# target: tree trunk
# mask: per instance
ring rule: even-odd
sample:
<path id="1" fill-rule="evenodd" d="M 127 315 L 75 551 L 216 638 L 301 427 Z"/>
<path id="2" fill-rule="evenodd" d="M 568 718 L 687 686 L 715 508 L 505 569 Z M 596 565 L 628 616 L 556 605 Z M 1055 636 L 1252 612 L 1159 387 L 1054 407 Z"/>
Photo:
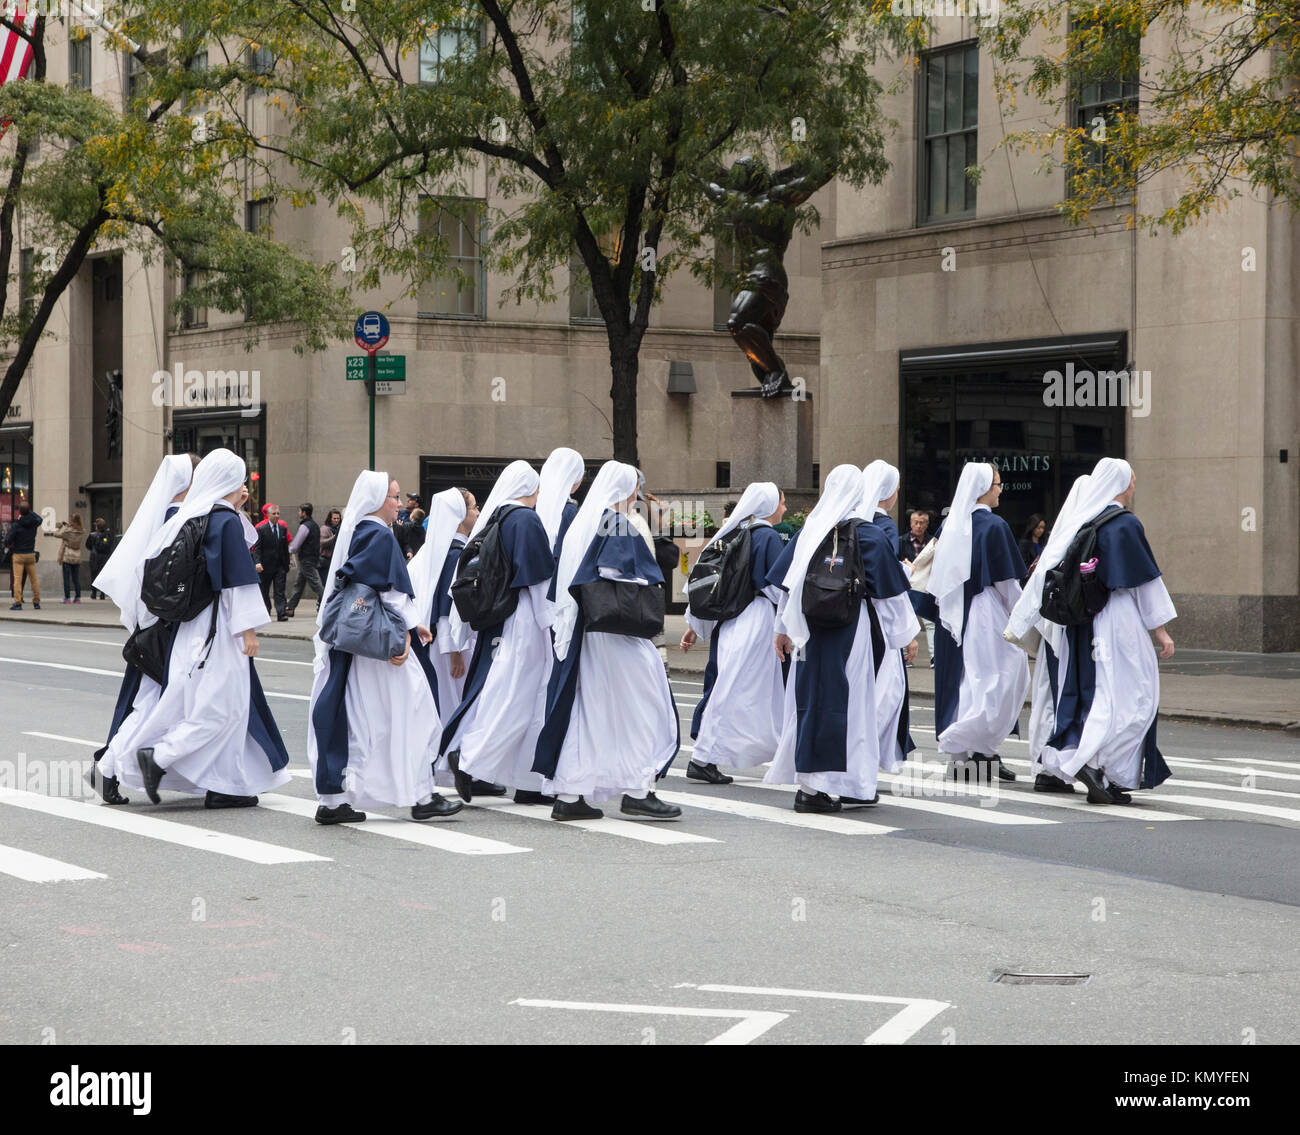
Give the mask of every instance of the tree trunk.
<path id="1" fill-rule="evenodd" d="M 611 390 L 614 459 L 638 467 L 637 434 L 637 386 L 639 370 L 639 352 L 626 335 L 610 331 L 610 356 L 612 379 Z"/>

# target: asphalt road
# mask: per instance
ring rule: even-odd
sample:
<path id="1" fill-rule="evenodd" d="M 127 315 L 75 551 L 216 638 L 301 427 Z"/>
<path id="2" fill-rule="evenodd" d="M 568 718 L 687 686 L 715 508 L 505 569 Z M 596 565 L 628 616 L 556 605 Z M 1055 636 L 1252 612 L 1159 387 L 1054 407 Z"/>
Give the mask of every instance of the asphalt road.
<path id="1" fill-rule="evenodd" d="M 208 813 L 196 799 L 163 792 L 163 804 L 110 809 L 86 801 L 78 778 L 107 729 L 119 681 L 121 631 L 34 627 L 0 636 L 0 1043 L 581 1043 L 1094 1043 L 1291 1043 L 1300 982 L 1294 946 L 1300 926 L 1300 741 L 1283 733 L 1165 723 L 1159 737 L 1176 777 L 1129 808 L 1095 809 L 1077 798 L 1033 795 L 1026 775 L 991 798 L 945 794 L 936 773 L 932 710 L 913 708 L 918 773 L 875 807 L 829 818 L 795 816 L 791 793 L 745 777 L 721 789 L 684 781 L 685 750 L 660 794 L 685 806 L 681 822 L 649 826 L 608 816 L 594 826 L 551 823 L 548 809 L 477 806 L 442 824 L 413 824 L 399 813 L 342 829 L 316 826 L 305 753 L 310 644 L 264 640 L 257 664 L 293 759 L 296 778 L 259 809 Z M 992 980 L 1002 971 L 1090 975 L 1084 984 L 1008 984 Z M 698 682 L 674 681 L 686 743 Z M 1025 745 L 1012 740 L 1003 753 L 1023 775 Z"/>

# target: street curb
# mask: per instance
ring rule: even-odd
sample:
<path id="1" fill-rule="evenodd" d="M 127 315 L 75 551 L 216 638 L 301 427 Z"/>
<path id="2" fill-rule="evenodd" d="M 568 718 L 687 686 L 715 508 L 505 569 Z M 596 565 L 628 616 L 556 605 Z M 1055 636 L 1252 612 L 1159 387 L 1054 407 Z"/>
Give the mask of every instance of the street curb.
<path id="1" fill-rule="evenodd" d="M 116 621 L 110 623 L 101 621 L 59 619 L 55 621 L 44 619 L 36 614 L 30 615 L 14 613 L 7 613 L 7 620 L 0 620 L 1 625 L 4 621 L 80 628 L 87 629 L 124 630 L 120 623 Z M 294 634 L 276 630 L 258 630 L 258 639 L 296 640 L 310 642 L 313 635 Z"/>

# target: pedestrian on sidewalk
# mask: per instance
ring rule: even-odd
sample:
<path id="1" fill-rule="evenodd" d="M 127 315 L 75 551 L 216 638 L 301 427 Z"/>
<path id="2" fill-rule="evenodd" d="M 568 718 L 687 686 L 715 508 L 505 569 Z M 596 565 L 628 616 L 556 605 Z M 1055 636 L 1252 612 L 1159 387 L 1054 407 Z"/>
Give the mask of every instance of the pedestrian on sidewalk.
<path id="1" fill-rule="evenodd" d="M 415 556 L 423 545 L 426 537 L 426 531 L 427 515 L 423 509 L 417 508 L 411 513 L 411 521 L 407 535 L 407 547 L 411 558 Z"/>
<path id="2" fill-rule="evenodd" d="M 719 621 L 699 619 L 687 608 L 687 629 L 679 643 L 684 653 L 700 638 L 709 642 L 709 658 L 705 669 L 702 695 L 692 717 L 691 734 L 696 746 L 686 771 L 688 779 L 722 785 L 733 783 L 733 778 L 720 772 L 717 765 L 748 769 L 772 760 L 780 740 L 784 714 L 784 681 L 781 661 L 772 649 L 776 608 L 782 592 L 766 578 L 786 547 L 774 529 L 786 512 L 784 493 L 772 482 L 758 482 L 749 484 L 719 530 L 703 547 L 701 554 L 745 525 L 750 532 L 749 587 L 753 597 L 737 616 Z M 728 589 L 725 580 L 718 587 Z"/>
<path id="3" fill-rule="evenodd" d="M 935 713 L 939 753 L 949 756 L 951 772 L 959 776 L 970 771 L 965 762 L 974 761 L 978 780 L 995 761 L 999 778 L 1010 782 L 1017 776 L 1001 762 L 997 749 L 1017 728 L 1029 682 L 1026 653 L 1004 639 L 1002 632 L 1021 594 L 1019 580 L 1027 574 L 1013 534 L 1005 520 L 991 512 L 1000 499 L 1001 477 L 994 465 L 972 461 L 963 469 L 948 516 L 940 528 L 927 590 L 930 611 L 936 620 Z"/>
<path id="4" fill-rule="evenodd" d="M 320 558 L 319 573 L 323 586 L 331 574 L 331 566 L 333 553 L 337 535 L 342 522 L 342 511 L 336 508 L 331 508 L 326 515 L 326 518 L 320 529 Z"/>
<path id="5" fill-rule="evenodd" d="M 132 637 L 141 628 L 156 625 L 156 620 L 140 599 L 145 553 L 164 524 L 176 514 L 185 497 L 200 458 L 187 453 L 164 457 L 140 505 L 103 569 L 93 579 L 94 586 L 118 606 L 121 624 Z M 164 668 L 161 684 L 129 662 L 125 667 L 105 744 L 92 755 L 96 765 L 91 774 L 91 784 L 106 803 L 116 805 L 130 803 L 122 793 L 116 775 L 103 775 L 102 758 L 130 713 L 150 710 L 156 703 L 168 678 Z M 176 633 L 174 623 L 152 633 L 164 635 L 164 651 L 169 654 Z"/>
<path id="6" fill-rule="evenodd" d="M 289 559 L 289 538 L 287 526 L 281 521 L 279 507 L 273 503 L 266 503 L 262 511 L 263 518 L 256 526 L 257 540 L 252 552 L 264 604 L 275 612 L 278 621 L 287 621 L 285 592 Z"/>
<path id="7" fill-rule="evenodd" d="M 630 465 L 609 460 L 600 468 L 565 537 L 556 578 L 555 654 L 558 661 L 549 683 L 545 723 L 537 742 L 533 771 L 545 777 L 545 793 L 554 796 L 553 820 L 596 819 L 604 814 L 590 803 L 621 795 L 621 813 L 638 819 L 669 820 L 681 817 L 681 808 L 659 800 L 651 789 L 675 758 L 681 743 L 678 716 L 664 665 L 650 638 L 632 631 L 598 630 L 586 588 L 614 585 L 646 590 L 661 587 L 663 580 L 652 549 L 629 515 L 637 502 L 638 472 Z M 662 632 L 662 602 L 657 598 L 658 632 Z"/>
<path id="8" fill-rule="evenodd" d="M 784 592 L 777 615 L 775 646 L 780 657 L 793 659 L 787 682 L 782 737 L 764 783 L 798 785 L 793 810 L 802 813 L 840 812 L 845 807 L 877 804 L 880 746 L 871 626 L 878 622 L 886 649 L 899 651 L 914 639 L 919 629 L 908 596 L 908 579 L 897 559 L 897 548 L 880 528 L 857 515 L 863 498 L 863 472 L 857 466 L 843 465 L 831 470 L 820 498 L 794 540 L 788 544 L 767 578 Z M 827 601 L 840 595 L 852 609 L 842 613 L 837 602 L 827 611 Z M 860 574 L 851 588 L 842 587 L 858 570 Z"/>
<path id="9" fill-rule="evenodd" d="M 509 568 L 508 589 L 515 594 L 515 610 L 500 623 L 479 628 L 462 699 L 445 721 L 440 751 L 448 755 L 459 795 L 468 802 L 475 793 L 495 793 L 500 784 L 514 789 L 516 803 L 543 804 L 542 777 L 532 770 L 533 752 L 544 715 L 546 683 L 551 647 L 545 598 L 555 569 L 552 549 L 535 507 L 540 486 L 539 474 L 524 461 L 514 461 L 500 474 L 468 538 L 467 544 L 495 524 Z M 450 617 L 452 635 L 464 647 L 469 627 L 454 607 Z M 465 572 L 464 556 L 458 563 L 458 578 Z"/>
<path id="10" fill-rule="evenodd" d="M 105 598 L 104 592 L 95 587 L 94 582 L 108 561 L 113 545 L 113 538 L 103 517 L 97 517 L 94 521 L 94 529 L 87 535 L 86 546 L 89 556 L 91 582 L 90 597 L 97 600 Z"/>
<path id="11" fill-rule="evenodd" d="M 336 544 L 338 568 L 327 580 L 315 635 L 314 676 L 309 708 L 308 753 L 319 803 L 315 820 L 325 825 L 366 821 L 366 814 L 357 807 L 386 806 L 409 808 L 413 820 L 452 817 L 464 807 L 434 792 L 434 771 L 440 720 L 434 696 L 409 644 L 411 631 L 426 645 L 433 637 L 416 609 L 414 587 L 391 528 L 401 499 L 399 485 L 384 472 L 362 471 L 353 485 Z M 401 653 L 383 660 L 329 647 L 320 637 L 330 614 L 330 598 L 345 581 L 362 585 L 386 608 L 401 619 L 406 629 Z"/>
<path id="12" fill-rule="evenodd" d="M 930 516 L 925 510 L 915 509 L 908 513 L 909 531 L 900 538 L 899 545 L 900 560 L 908 565 L 906 569 L 910 574 L 911 566 L 930 540 Z M 934 667 L 934 624 L 932 620 L 922 617 L 918 610 L 918 617 L 925 634 L 930 668 Z M 917 606 L 917 601 L 914 597 L 912 605 Z"/>
<path id="13" fill-rule="evenodd" d="M 40 586 L 36 568 L 39 556 L 35 549 L 36 535 L 42 523 L 41 518 L 31 510 L 30 504 L 24 501 L 17 506 L 18 518 L 10 527 L 5 543 L 11 551 L 12 592 L 14 601 L 9 610 L 21 610 L 23 606 L 24 582 L 30 580 L 34 609 L 40 610 Z"/>
<path id="14" fill-rule="evenodd" d="M 259 794 L 289 782 L 288 753 L 267 703 L 253 660 L 258 650 L 257 628 L 269 621 L 249 552 L 257 534 L 240 511 L 248 496 L 245 461 L 229 450 L 215 449 L 201 460 L 180 510 L 164 524 L 144 552 L 146 562 L 171 547 L 188 521 L 208 518 L 198 571 L 204 573 L 216 596 L 199 613 L 177 625 L 167 660 L 166 683 L 153 707 L 130 714 L 109 746 L 101 763 L 104 775 L 142 789 L 153 803 L 160 803 L 159 788 L 205 797 L 205 808 L 255 807 Z"/>
<path id="15" fill-rule="evenodd" d="M 1164 626 L 1177 616 L 1139 519 L 1130 511 L 1136 491 L 1136 477 L 1127 461 L 1105 457 L 1099 461 L 1069 523 L 1076 531 L 1062 536 L 1061 557 L 1082 525 L 1101 522 L 1096 532 L 1096 572 L 1108 595 L 1103 609 L 1088 622 L 1065 628 L 1068 653 L 1056 706 L 1055 731 L 1041 752 L 1043 767 L 1064 778 L 1078 778 L 1087 787 L 1089 804 L 1130 803 L 1129 791 L 1156 787 L 1171 775 L 1155 742 L 1160 689 L 1158 659 L 1173 657 L 1175 645 Z M 1042 556 L 1047 570 L 1055 566 Z"/>
<path id="16" fill-rule="evenodd" d="M 81 603 L 80 567 L 86 535 L 80 515 L 73 512 L 68 521 L 57 524 L 54 533 L 45 533 L 46 537 L 59 539 L 61 543 L 55 560 L 62 566 L 63 588 L 64 592 L 63 605 L 70 602 Z M 75 590 L 75 599 L 71 598 Z"/>
<path id="17" fill-rule="evenodd" d="M 298 570 L 295 588 L 285 607 L 285 616 L 292 618 L 308 584 L 316 595 L 318 612 L 322 601 L 323 587 L 319 571 L 321 539 L 321 529 L 313 518 L 313 506 L 311 502 L 305 502 L 299 506 L 299 528 L 289 546 L 289 555 L 297 557 Z"/>

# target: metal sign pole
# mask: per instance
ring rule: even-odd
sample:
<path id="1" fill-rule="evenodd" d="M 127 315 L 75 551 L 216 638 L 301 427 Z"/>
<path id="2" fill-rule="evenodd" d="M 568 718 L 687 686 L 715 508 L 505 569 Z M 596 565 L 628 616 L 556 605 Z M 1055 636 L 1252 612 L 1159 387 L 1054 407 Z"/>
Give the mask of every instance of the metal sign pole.
<path id="1" fill-rule="evenodd" d="M 368 353 L 368 366 L 369 378 L 367 382 L 369 409 L 369 463 L 368 467 L 371 471 L 375 471 L 375 417 L 376 395 L 377 367 L 376 350 L 372 349 Z"/>

